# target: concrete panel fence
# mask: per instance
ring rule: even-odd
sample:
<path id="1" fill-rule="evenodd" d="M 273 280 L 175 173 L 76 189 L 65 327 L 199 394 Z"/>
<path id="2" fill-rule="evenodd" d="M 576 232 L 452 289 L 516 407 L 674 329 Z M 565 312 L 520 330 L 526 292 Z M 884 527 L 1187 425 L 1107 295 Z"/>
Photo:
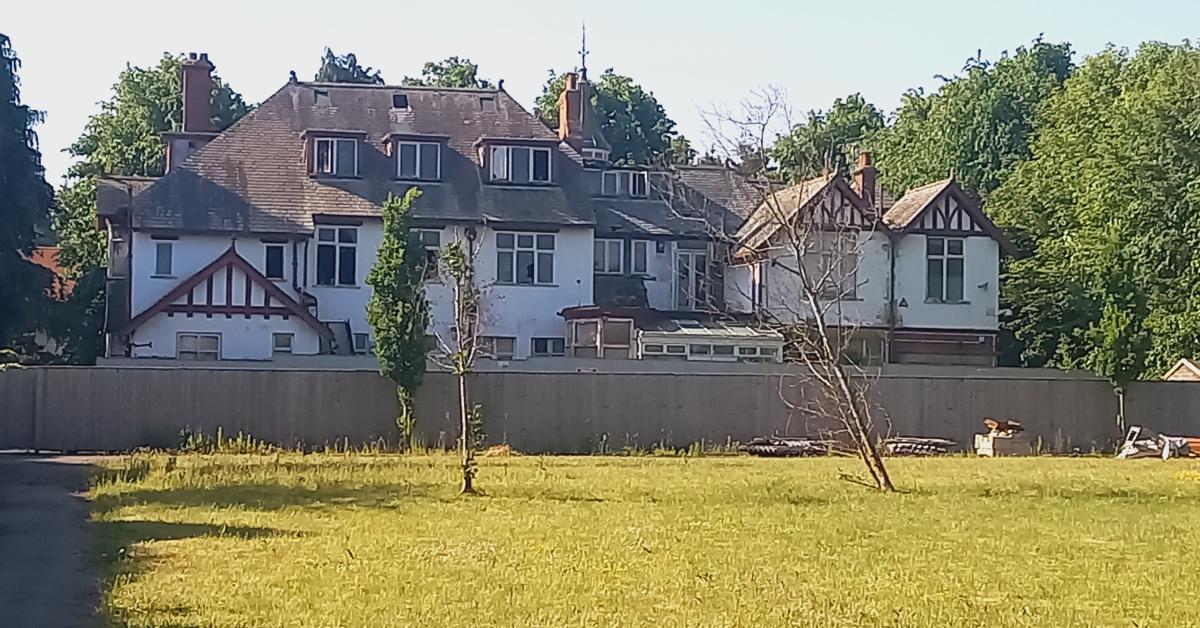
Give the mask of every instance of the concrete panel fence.
<path id="1" fill-rule="evenodd" d="M 0 448 L 120 451 L 142 446 L 170 447 L 178 445 L 183 431 L 232 434 L 240 431 L 278 444 L 313 446 L 344 441 L 357 445 L 383 438 L 394 444 L 396 404 L 392 384 L 373 373 L 358 371 L 93 367 L 27 369 L 0 373 Z M 633 374 L 484 372 L 473 376 L 474 399 L 482 405 L 488 438 L 530 452 L 584 453 L 625 447 L 686 446 L 696 442 L 723 443 L 769 433 L 803 435 L 812 427 L 802 413 L 780 398 L 804 396 L 794 378 L 768 374 Z M 1020 419 L 1048 450 L 1066 451 L 1073 447 L 1110 449 L 1120 436 L 1117 398 L 1106 381 L 1076 378 L 968 376 L 881 376 L 872 391 L 882 410 L 880 428 L 893 434 L 948 437 L 967 448 L 985 416 Z M 1125 403 L 1127 421 L 1181 433 L 1200 433 L 1200 384 L 1140 383 L 1130 387 Z M 427 443 L 451 443 L 456 432 L 455 382 L 449 374 L 429 373 L 417 399 L 418 426 Z"/>

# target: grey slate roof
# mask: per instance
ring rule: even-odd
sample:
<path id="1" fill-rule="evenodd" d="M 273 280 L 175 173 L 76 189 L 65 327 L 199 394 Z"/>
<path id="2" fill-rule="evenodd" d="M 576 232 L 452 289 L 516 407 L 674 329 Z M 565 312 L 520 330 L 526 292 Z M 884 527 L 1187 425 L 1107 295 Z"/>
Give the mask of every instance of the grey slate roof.
<path id="1" fill-rule="evenodd" d="M 883 222 L 888 226 L 895 229 L 904 229 L 923 212 L 926 207 L 954 182 L 952 177 L 915 188 L 909 190 L 883 214 Z"/>
<path id="2" fill-rule="evenodd" d="M 650 172 L 650 189 L 648 198 L 640 199 L 599 196 L 595 198 L 597 233 L 626 233 L 665 237 L 702 238 L 732 236 L 762 200 L 763 193 L 744 177 L 732 169 L 721 166 L 674 166 L 669 172 Z"/>
<path id="3" fill-rule="evenodd" d="M 134 201 L 134 228 L 147 229 L 243 231 L 280 233 L 312 231 L 313 214 L 376 216 L 389 193 L 401 194 L 414 183 L 394 179 L 395 161 L 384 152 L 383 137 L 393 133 L 444 137 L 441 182 L 420 184 L 423 194 L 414 207 L 414 217 L 421 219 L 589 225 L 595 220 L 578 155 L 505 92 L 493 89 L 446 89 L 343 84 L 289 83 L 141 194 Z M 556 186 L 513 186 L 485 183 L 477 141 L 483 137 L 500 137 L 555 145 L 552 168 Z M 307 171 L 303 133 L 318 130 L 366 134 L 359 153 L 359 178 L 312 178 Z M 409 109 L 392 109 L 393 94 L 407 95 Z"/>

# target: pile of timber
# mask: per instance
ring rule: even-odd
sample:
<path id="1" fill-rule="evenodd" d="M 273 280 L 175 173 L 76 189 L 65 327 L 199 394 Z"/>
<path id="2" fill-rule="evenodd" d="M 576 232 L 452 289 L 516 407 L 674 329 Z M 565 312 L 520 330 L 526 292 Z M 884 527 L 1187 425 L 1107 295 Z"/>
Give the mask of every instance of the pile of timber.
<path id="1" fill-rule="evenodd" d="M 831 442 L 804 438 L 764 437 L 753 437 L 749 442 L 739 446 L 739 450 L 756 456 L 769 457 L 788 457 L 821 456 L 830 453 Z"/>
<path id="2" fill-rule="evenodd" d="M 955 446 L 956 442 L 952 440 L 941 438 L 904 437 L 895 437 L 887 439 L 883 442 L 886 454 L 890 456 L 925 456 L 946 454 Z"/>

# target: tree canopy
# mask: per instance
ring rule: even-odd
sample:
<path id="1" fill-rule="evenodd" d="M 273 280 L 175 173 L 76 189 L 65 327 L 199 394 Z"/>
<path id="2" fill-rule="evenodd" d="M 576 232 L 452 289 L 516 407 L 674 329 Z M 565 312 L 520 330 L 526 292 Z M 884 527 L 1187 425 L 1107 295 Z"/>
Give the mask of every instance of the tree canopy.
<path id="1" fill-rule="evenodd" d="M 620 75 L 609 69 L 602 74 L 599 80 L 592 83 L 592 104 L 601 121 L 601 131 L 612 147 L 611 159 L 614 163 L 630 165 L 645 165 L 659 163 L 689 163 L 695 156 L 695 152 L 687 141 L 675 129 L 676 123 L 668 117 L 665 110 L 651 92 L 645 90 L 628 76 Z M 565 86 L 565 75 L 551 71 L 543 92 L 535 101 L 535 113 L 549 128 L 558 128 L 558 99 Z"/>
<path id="2" fill-rule="evenodd" d="M 355 54 L 337 55 L 330 48 L 326 47 L 322 59 L 321 64 L 314 78 L 315 82 L 378 84 L 384 84 L 384 80 L 381 76 L 380 71 L 370 67 L 364 67 L 359 64 Z"/>
<path id="3" fill-rule="evenodd" d="M 1012 304 L 1014 332 L 1023 345 L 1026 364 L 1088 369 L 1121 383 L 1137 376 L 1153 376 L 1181 356 L 1195 356 L 1200 350 L 1200 261 L 1195 254 L 1195 243 L 1200 235 L 1200 93 L 1200 50 L 1190 44 L 1174 45 L 1150 43 L 1133 52 L 1111 48 L 1086 59 L 1047 104 L 1028 160 L 1021 162 L 992 195 L 988 211 L 1024 241 L 1028 256 L 1010 264 L 1003 286 L 1005 300 Z"/>
<path id="4" fill-rule="evenodd" d="M 45 180 L 34 126 L 42 120 L 42 114 L 21 103 L 19 74 L 20 62 L 7 36 L 0 33 L 0 344 L 8 345 L 19 333 L 33 331 L 32 313 L 39 309 L 46 296 L 49 278 L 44 270 L 28 261 L 38 236 L 38 230 L 48 224 L 48 211 L 52 201 L 52 190 Z"/>
<path id="5" fill-rule="evenodd" d="M 808 179 L 828 171 L 850 173 L 858 153 L 864 146 L 865 142 L 885 126 L 884 115 L 858 93 L 843 98 L 836 99 L 829 111 L 809 111 L 804 121 L 795 125 L 788 134 L 778 138 L 771 151 L 771 159 L 778 167 L 781 175 L 791 180 Z"/>
<path id="6" fill-rule="evenodd" d="M 872 142 L 883 184 L 895 194 L 902 194 L 906 189 L 954 175 L 961 185 L 984 198 L 1001 183 L 1016 163 L 1030 158 L 1029 141 L 1037 123 L 1038 112 L 1045 101 L 1058 92 L 1072 68 L 1070 44 L 1049 43 L 1039 39 L 992 63 L 978 56 L 967 61 L 960 76 L 950 78 L 931 95 L 914 89 L 906 94 L 889 127 Z"/>
<path id="7" fill-rule="evenodd" d="M 426 62 L 419 77 L 405 77 L 402 82 L 403 85 L 434 87 L 463 88 L 493 88 L 493 82 L 478 77 L 478 65 L 474 63 L 468 58 L 461 58 L 457 56 L 452 56 L 443 60 Z"/>

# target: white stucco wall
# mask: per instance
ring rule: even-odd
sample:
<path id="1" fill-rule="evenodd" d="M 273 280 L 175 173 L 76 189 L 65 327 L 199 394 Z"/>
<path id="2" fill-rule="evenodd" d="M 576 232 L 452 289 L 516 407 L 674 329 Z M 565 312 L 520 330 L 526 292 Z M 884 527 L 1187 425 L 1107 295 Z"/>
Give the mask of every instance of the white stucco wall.
<path id="1" fill-rule="evenodd" d="M 153 304 L 178 284 L 198 272 L 225 252 L 233 242 L 240 255 L 260 272 L 265 272 L 265 246 L 260 238 L 251 236 L 240 237 L 235 240 L 226 235 L 184 235 L 173 241 L 173 259 L 171 275 L 166 277 L 155 276 L 156 260 L 156 241 L 145 232 L 135 232 L 132 239 L 131 258 L 131 280 L 132 314 L 136 315 Z M 292 297 L 296 296 L 292 286 L 292 245 L 284 246 L 284 280 L 275 283 Z"/>
<path id="2" fill-rule="evenodd" d="M 295 317 L 290 317 L 286 320 L 275 315 L 269 319 L 258 316 L 247 319 L 241 316 L 234 316 L 228 319 L 223 316 L 208 317 L 159 314 L 138 328 L 133 335 L 132 358 L 176 358 L 176 339 L 178 333 L 217 333 L 221 335 L 220 356 L 222 360 L 272 360 L 272 334 L 277 333 L 293 333 L 293 355 L 315 355 L 319 353 L 319 336 L 311 327 Z"/>
<path id="3" fill-rule="evenodd" d="M 887 300 L 889 273 L 889 240 L 883 232 L 864 232 L 857 235 L 857 243 L 846 248 L 855 252 L 859 258 L 855 280 L 856 288 L 854 297 L 837 301 L 826 311 L 825 320 L 829 325 L 883 326 L 887 324 Z M 767 268 L 767 309 L 783 322 L 795 322 L 811 317 L 811 310 L 805 305 L 799 277 L 794 271 L 798 266 L 795 255 L 783 248 L 768 250 L 770 262 Z M 753 268 L 742 264 L 726 271 L 726 299 L 733 311 L 750 312 Z"/>
<path id="4" fill-rule="evenodd" d="M 478 229 L 477 277 L 480 283 L 484 314 L 482 324 L 484 335 L 516 337 L 514 359 L 528 358 L 533 337 L 565 337 L 565 323 L 559 313 L 564 308 L 591 304 L 593 293 L 593 271 L 592 264 L 593 236 L 590 228 L 564 228 L 555 233 L 554 284 L 550 286 L 497 284 L 496 230 Z M 425 288 L 430 302 L 434 333 L 448 338 L 453 323 L 452 293 L 449 285 L 431 281 Z M 462 227 L 448 227 L 442 230 L 442 246 L 466 237 Z"/>
<path id="5" fill-rule="evenodd" d="M 913 328 L 936 328 L 982 330 L 998 330 L 999 258 L 999 244 L 988 236 L 972 236 L 964 239 L 964 303 L 939 303 L 926 301 L 926 235 L 909 233 L 900 240 L 896 258 L 897 302 L 903 299 L 906 305 L 897 309 L 898 327 Z"/>

